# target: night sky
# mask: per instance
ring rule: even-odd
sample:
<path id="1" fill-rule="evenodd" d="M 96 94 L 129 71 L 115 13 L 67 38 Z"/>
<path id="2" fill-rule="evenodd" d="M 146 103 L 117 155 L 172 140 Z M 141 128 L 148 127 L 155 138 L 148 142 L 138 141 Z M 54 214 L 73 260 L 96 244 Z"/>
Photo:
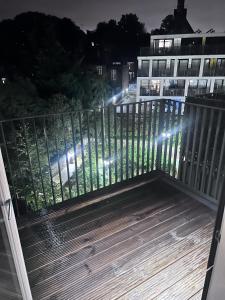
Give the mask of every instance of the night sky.
<path id="1" fill-rule="evenodd" d="M 159 27 L 162 19 L 167 15 L 173 13 L 173 10 L 176 6 L 177 0 L 0 0 L 0 20 L 7 18 L 11 18 L 22 12 L 29 11 L 37 11 L 62 17 L 66 17 L 70 18 L 83 29 L 94 29 L 99 21 L 114 19 L 118 20 L 122 14 L 129 13 L 135 13 L 139 16 L 140 20 L 146 24 L 146 28 L 149 30 Z M 194 30 L 200 28 L 203 32 L 207 31 L 211 28 L 214 28 L 218 32 L 225 32 L 225 20 L 224 16 L 225 8 L 225 0 L 186 0 L 186 6 L 188 9 L 188 19 Z"/>

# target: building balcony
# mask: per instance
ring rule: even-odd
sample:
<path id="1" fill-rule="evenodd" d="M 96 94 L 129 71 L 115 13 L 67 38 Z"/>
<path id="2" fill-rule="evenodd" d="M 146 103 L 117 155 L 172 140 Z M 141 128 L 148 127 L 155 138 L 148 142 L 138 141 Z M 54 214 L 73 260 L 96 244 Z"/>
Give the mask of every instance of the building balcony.
<path id="1" fill-rule="evenodd" d="M 161 70 L 157 69 L 155 70 L 154 68 L 152 71 L 152 76 L 155 77 L 172 77 L 173 75 L 173 70 L 171 69 L 172 70 L 168 69 Z"/>
<path id="2" fill-rule="evenodd" d="M 181 70 L 183 69 L 178 69 L 177 74 L 178 77 L 198 77 L 199 75 L 199 69 L 189 69 Z"/>
<path id="3" fill-rule="evenodd" d="M 194 97 L 193 96 L 208 94 L 210 93 L 210 89 L 208 88 L 189 88 L 188 91 L 188 96 Z"/>
<path id="4" fill-rule="evenodd" d="M 225 76 L 225 69 L 223 68 L 214 68 L 212 69 L 204 69 L 203 72 L 203 76 L 217 77 L 218 75 L 218 77 L 221 76 Z"/>
<path id="5" fill-rule="evenodd" d="M 166 56 L 187 55 L 202 55 L 225 54 L 225 45 L 223 44 L 221 45 L 206 45 L 208 46 L 195 45 L 166 48 L 159 48 L 155 49 L 148 47 L 142 47 L 140 50 L 140 56 Z"/>
<path id="6" fill-rule="evenodd" d="M 168 89 L 164 89 L 163 92 L 163 96 L 184 96 L 184 87 L 183 89 L 177 88 L 172 88 Z"/>
<path id="7" fill-rule="evenodd" d="M 21 242 L 32 293 L 33 299 L 77 299 L 81 300 L 118 299 L 173 299 L 191 299 L 202 294 L 215 219 L 215 211 L 218 207 L 225 171 L 225 158 L 223 154 L 225 142 L 225 129 L 222 121 L 225 117 L 225 110 L 220 108 L 163 99 L 110 106 L 94 110 L 87 110 L 19 119 L 1 121 L 0 141 L 18 225 Z M 9 288 L 8 275 L 4 257 L 0 256 L 0 287 Z"/>
<path id="8" fill-rule="evenodd" d="M 144 70 L 140 69 L 139 71 L 138 69 L 138 77 L 149 77 L 149 70 L 147 71 L 148 70 Z"/>
<path id="9" fill-rule="evenodd" d="M 140 90 L 140 96 L 159 96 L 160 94 L 160 92 L 161 91 L 157 90 L 146 88 L 141 87 Z"/>

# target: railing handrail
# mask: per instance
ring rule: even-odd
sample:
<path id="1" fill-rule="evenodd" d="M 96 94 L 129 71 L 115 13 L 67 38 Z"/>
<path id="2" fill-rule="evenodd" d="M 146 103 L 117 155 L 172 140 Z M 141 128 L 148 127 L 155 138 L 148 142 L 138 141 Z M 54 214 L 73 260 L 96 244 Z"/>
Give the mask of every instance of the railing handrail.
<path id="1" fill-rule="evenodd" d="M 69 116 L 77 113 L 92 112 L 92 113 L 106 109 L 110 106 L 120 107 L 123 106 L 134 106 L 144 102 L 147 103 L 154 101 L 166 101 L 170 100 L 170 101 L 179 103 L 179 101 L 189 105 L 191 104 L 187 102 L 174 99 L 158 98 L 160 99 L 153 99 L 141 101 L 131 102 L 129 103 L 111 104 L 107 106 L 102 106 L 98 108 L 92 109 L 80 109 L 69 112 L 62 112 L 56 113 L 44 114 L 28 116 L 0 120 L 0 123 L 4 123 L 9 122 L 26 120 L 33 119 L 44 118 L 58 116 L 62 116 L 67 115 Z M 209 106 L 202 104 L 195 104 L 195 105 L 200 107 L 211 108 L 219 110 L 225 110 L 225 108 L 222 108 Z M 200 95 L 190 96 L 198 99 L 203 99 L 204 94 Z M 216 99 L 204 98 L 204 100 L 211 101 L 216 101 L 214 100 Z M 182 89 L 178 89 L 174 88 L 175 89 L 170 89 L 164 91 L 178 90 Z M 217 101 L 225 102 L 225 100 L 221 100 L 217 99 L 216 100 Z"/>

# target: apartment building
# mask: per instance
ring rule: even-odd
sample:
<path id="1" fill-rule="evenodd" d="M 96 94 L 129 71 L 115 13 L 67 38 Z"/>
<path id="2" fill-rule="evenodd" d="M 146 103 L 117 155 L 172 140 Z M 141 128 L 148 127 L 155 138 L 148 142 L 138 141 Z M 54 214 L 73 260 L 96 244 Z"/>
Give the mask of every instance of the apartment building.
<path id="1" fill-rule="evenodd" d="M 194 96 L 199 94 L 214 93 L 225 93 L 225 33 L 218 33 L 210 32 L 208 33 L 195 33 L 181 34 L 155 35 L 151 36 L 149 48 L 143 48 L 138 59 L 137 94 L 137 100 L 141 101 L 160 98 L 169 98 L 184 101 L 186 96 Z"/>

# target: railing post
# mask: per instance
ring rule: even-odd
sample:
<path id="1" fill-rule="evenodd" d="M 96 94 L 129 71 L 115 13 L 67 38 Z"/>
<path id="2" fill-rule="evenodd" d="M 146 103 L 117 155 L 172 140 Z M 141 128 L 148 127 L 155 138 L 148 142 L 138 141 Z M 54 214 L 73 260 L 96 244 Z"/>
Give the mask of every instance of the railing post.
<path id="1" fill-rule="evenodd" d="M 160 100 L 159 110 L 158 117 L 158 127 L 157 142 L 157 146 L 156 163 L 156 168 L 157 170 L 161 170 L 162 151 L 162 136 L 164 125 L 165 107 L 165 100 L 161 99 L 163 100 Z"/>

